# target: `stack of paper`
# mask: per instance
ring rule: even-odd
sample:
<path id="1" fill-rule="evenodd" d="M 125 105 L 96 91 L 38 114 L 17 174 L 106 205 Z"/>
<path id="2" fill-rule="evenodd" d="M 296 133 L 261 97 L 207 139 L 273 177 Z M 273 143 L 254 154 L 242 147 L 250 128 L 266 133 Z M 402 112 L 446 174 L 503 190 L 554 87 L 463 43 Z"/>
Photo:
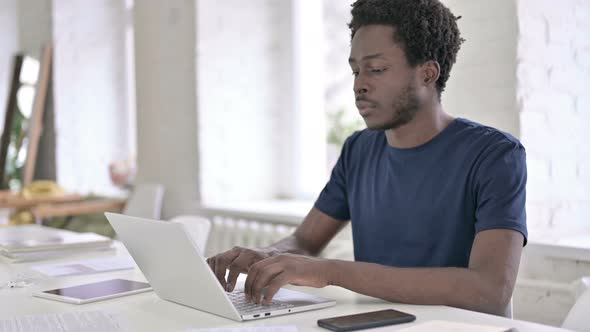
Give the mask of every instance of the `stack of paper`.
<path id="1" fill-rule="evenodd" d="M 21 225 L 0 228 L 0 255 L 10 260 L 16 261 L 27 260 L 33 260 L 42 258 L 91 250 L 104 250 L 112 248 L 112 239 L 92 233 L 79 233 L 47 227 L 39 225 Z"/>
<path id="2" fill-rule="evenodd" d="M 99 332 L 122 331 L 123 329 L 117 319 L 111 314 L 101 311 L 87 311 L 85 312 L 75 312 L 31 315 L 24 315 L 0 320 L 0 331 L 11 332 L 43 331 L 48 332 Z"/>
<path id="3" fill-rule="evenodd" d="M 71 261 L 65 264 L 64 263 L 56 264 L 45 264 L 31 267 L 31 269 L 52 277 L 61 276 L 85 274 L 129 269 L 133 269 L 136 265 L 132 258 L 128 256 L 124 256 L 122 257 L 114 257 L 100 258 L 85 260 Z"/>

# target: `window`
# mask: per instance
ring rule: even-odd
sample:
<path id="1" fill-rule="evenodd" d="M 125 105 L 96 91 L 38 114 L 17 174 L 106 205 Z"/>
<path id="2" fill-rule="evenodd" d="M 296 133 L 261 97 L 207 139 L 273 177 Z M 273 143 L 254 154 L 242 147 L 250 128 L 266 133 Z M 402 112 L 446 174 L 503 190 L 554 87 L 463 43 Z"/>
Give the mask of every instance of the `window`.
<path id="1" fill-rule="evenodd" d="M 313 201 L 325 184 L 339 151 L 332 143 L 341 143 L 343 129 L 349 132 L 362 126 L 354 109 L 352 93 L 352 80 L 348 64 L 349 32 L 347 26 L 349 3 L 340 1 L 254 1 L 235 9 L 234 1 L 200 1 L 198 5 L 198 91 L 201 155 L 201 190 L 204 204 L 221 204 L 225 202 L 273 200 L 280 199 Z M 338 7 L 338 13 L 331 11 Z"/>

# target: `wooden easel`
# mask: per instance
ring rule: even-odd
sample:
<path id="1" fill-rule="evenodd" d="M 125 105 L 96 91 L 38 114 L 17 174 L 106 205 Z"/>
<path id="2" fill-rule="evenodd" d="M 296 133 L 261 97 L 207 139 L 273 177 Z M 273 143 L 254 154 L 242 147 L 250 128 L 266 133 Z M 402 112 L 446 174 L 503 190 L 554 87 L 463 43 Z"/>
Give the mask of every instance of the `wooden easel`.
<path id="1" fill-rule="evenodd" d="M 0 188 L 8 188 L 5 177 L 6 165 L 8 148 L 10 143 L 11 128 L 17 104 L 17 94 L 20 83 L 20 76 L 22 68 L 22 64 L 24 58 L 22 54 L 18 54 L 13 57 L 13 68 L 7 106 L 5 116 L 4 127 L 0 141 Z M 3 192 L 1 195 L 7 194 Z"/>
<path id="2" fill-rule="evenodd" d="M 47 99 L 49 83 L 52 75 L 52 46 L 49 44 L 43 48 L 40 61 L 40 67 L 36 87 L 32 113 L 29 121 L 27 153 L 22 173 L 22 187 L 29 185 L 33 179 L 40 137 L 43 129 L 43 117 Z M 11 128 L 17 108 L 17 95 L 21 84 L 20 79 L 24 58 L 24 54 L 16 54 L 14 58 L 13 70 L 9 95 L 5 116 L 5 121 L 0 143 L 0 179 L 2 188 L 8 188 L 6 181 L 6 165 L 8 148 L 10 144 L 11 134 Z"/>
<path id="3" fill-rule="evenodd" d="M 29 185 L 33 179 L 37 155 L 39 142 L 43 128 L 43 117 L 46 105 L 49 84 L 52 76 L 52 47 L 50 43 L 43 48 L 41 57 L 39 75 L 37 83 L 37 87 L 30 122 L 30 128 L 28 134 L 29 142 L 26 161 L 24 165 L 22 179 L 23 187 Z"/>
<path id="4" fill-rule="evenodd" d="M 6 208 L 18 210 L 30 210 L 34 217 L 38 222 L 42 219 L 57 216 L 75 215 L 108 211 L 120 211 L 125 204 L 125 200 L 117 199 L 99 199 L 85 202 L 83 196 L 72 193 L 67 193 L 59 196 L 51 197 L 30 198 L 26 199 L 19 194 L 8 190 L 0 190 L 0 208 Z M 40 66 L 31 116 L 29 120 L 28 141 L 27 153 L 22 173 L 22 187 L 30 185 L 33 181 L 40 139 L 43 129 L 43 118 L 52 77 L 52 45 L 48 44 L 42 48 Z M 6 164 L 8 148 L 10 144 L 11 127 L 17 105 L 17 95 L 20 84 L 20 77 L 24 58 L 23 54 L 16 54 L 14 58 L 12 78 L 5 119 L 4 129 L 0 142 L 0 182 L 2 182 L 2 188 L 8 188 L 5 182 L 6 174 Z"/>

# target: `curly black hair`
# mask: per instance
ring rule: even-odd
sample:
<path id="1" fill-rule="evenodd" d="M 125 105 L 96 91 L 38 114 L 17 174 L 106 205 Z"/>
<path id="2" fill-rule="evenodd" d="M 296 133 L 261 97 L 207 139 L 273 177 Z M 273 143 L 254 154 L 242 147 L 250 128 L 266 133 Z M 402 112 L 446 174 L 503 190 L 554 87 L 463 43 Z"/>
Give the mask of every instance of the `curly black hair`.
<path id="1" fill-rule="evenodd" d="M 352 20 L 349 24 L 352 39 L 359 28 L 368 25 L 387 25 L 392 26 L 396 29 L 393 38 L 395 42 L 400 43 L 405 52 L 409 64 L 413 67 L 430 60 L 438 61 L 440 67 L 440 76 L 436 84 L 439 97 L 442 92 L 450 75 L 450 71 L 456 60 L 456 56 L 464 40 L 461 36 L 456 22 L 460 17 L 454 16 L 447 7 L 437 0 L 358 0 L 351 5 Z"/>

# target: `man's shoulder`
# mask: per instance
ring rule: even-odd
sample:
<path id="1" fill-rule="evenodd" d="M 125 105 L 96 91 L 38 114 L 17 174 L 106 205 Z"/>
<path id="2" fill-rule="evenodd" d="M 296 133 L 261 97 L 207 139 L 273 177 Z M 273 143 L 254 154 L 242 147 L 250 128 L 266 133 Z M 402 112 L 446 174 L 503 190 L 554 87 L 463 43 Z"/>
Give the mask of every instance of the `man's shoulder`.
<path id="1" fill-rule="evenodd" d="M 463 136 L 464 142 L 468 142 L 471 144 L 476 144 L 481 145 L 481 148 L 496 146 L 503 146 L 515 148 L 524 148 L 521 142 L 515 137 L 509 133 L 490 126 L 486 125 L 464 118 L 456 118 L 459 127 L 458 134 Z"/>
<path id="2" fill-rule="evenodd" d="M 462 144 L 464 149 L 462 149 L 475 170 L 474 176 L 479 177 L 486 177 L 491 174 L 495 175 L 507 171 L 514 174 L 526 174 L 526 152 L 524 147 L 519 140 L 512 135 L 501 130 L 464 119 L 459 119 L 464 132 L 461 136 L 458 144 Z"/>
<path id="3" fill-rule="evenodd" d="M 518 139 L 509 133 L 490 126 L 486 125 L 464 118 L 456 118 L 451 129 L 454 134 L 446 135 L 444 140 L 451 138 L 447 144 L 462 145 L 467 148 L 465 151 L 472 151 L 476 152 L 492 148 L 502 147 L 508 149 L 522 149 L 524 152 L 524 147 Z M 343 150 L 361 152 L 364 156 L 367 151 L 382 151 L 382 149 L 387 143 L 383 130 L 374 130 L 366 128 L 365 129 L 356 131 L 347 138 L 344 144 Z"/>

